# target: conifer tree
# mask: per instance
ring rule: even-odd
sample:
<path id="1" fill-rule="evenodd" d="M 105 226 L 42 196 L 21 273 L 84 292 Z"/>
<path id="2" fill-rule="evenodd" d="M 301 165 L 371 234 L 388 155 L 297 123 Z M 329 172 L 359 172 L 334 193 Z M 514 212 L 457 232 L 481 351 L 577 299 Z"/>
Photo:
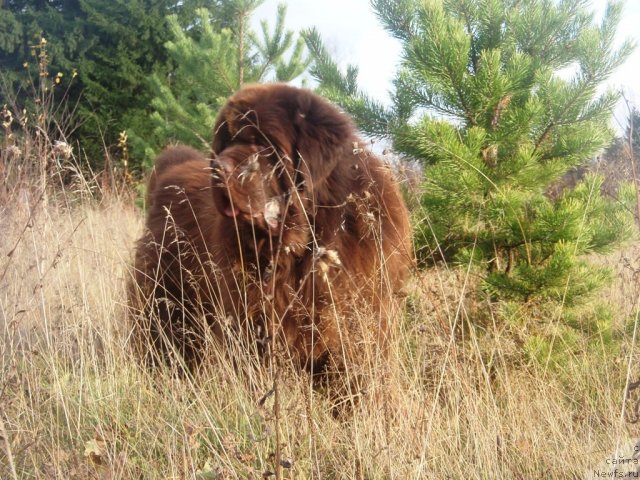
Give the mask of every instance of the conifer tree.
<path id="1" fill-rule="evenodd" d="M 78 140 L 90 161 L 99 165 L 104 155 L 104 148 L 117 144 L 120 132 L 133 128 L 142 136 L 151 135 L 152 126 L 148 121 L 153 93 L 148 80 L 153 73 L 164 74 L 169 70 L 169 57 L 164 46 L 170 35 L 166 15 L 175 14 L 185 26 L 195 23 L 195 9 L 203 7 L 219 9 L 224 0 L 11 0 L 0 4 L 0 105 L 16 102 L 16 111 L 30 101 L 29 72 L 23 67 L 26 63 L 32 70 L 37 60 L 31 52 L 45 37 L 50 62 L 49 70 L 55 76 L 59 71 L 67 78 L 75 71 L 77 75 L 69 90 L 64 89 L 65 99 L 75 113 L 74 140 Z M 140 153 L 134 150 L 131 156 L 136 157 Z"/>
<path id="2" fill-rule="evenodd" d="M 627 57 L 634 46 L 627 41 L 615 49 L 614 36 L 622 11 L 621 2 L 611 1 L 600 23 L 596 23 L 585 0 L 373 0 L 372 5 L 385 28 L 403 44 L 403 63 L 396 76 L 391 106 L 385 106 L 364 95 L 357 87 L 357 71 L 351 67 L 344 74 L 329 57 L 316 30 L 306 32 L 306 41 L 315 61 L 312 70 L 324 92 L 356 117 L 362 130 L 373 137 L 388 137 L 398 154 L 421 161 L 424 171 L 421 214 L 415 218 L 417 251 L 422 264 L 437 261 L 468 263 L 481 275 L 485 289 L 495 298 L 529 301 L 556 300 L 568 305 L 577 303 L 604 282 L 607 272 L 587 265 L 583 254 L 607 251 L 633 234 L 631 188 L 621 188 L 619 200 L 609 200 L 600 195 L 601 178 L 591 174 L 575 188 L 553 199 L 546 193 L 549 187 L 570 170 L 588 161 L 610 143 L 613 133 L 609 126 L 612 109 L 619 95 L 598 88 Z"/>
<path id="3" fill-rule="evenodd" d="M 202 148 L 204 152 L 210 148 L 211 134 L 217 112 L 227 98 L 245 83 L 273 80 L 280 81 L 289 81 L 301 75 L 309 64 L 304 54 L 305 45 L 304 40 L 285 28 L 286 6 L 278 6 L 277 16 L 272 31 L 266 21 L 261 21 L 261 30 L 259 34 L 250 28 L 249 20 L 255 9 L 261 4 L 263 0 L 223 0 L 216 11 L 202 9 L 197 11 L 196 23 L 189 25 L 181 24 L 176 16 L 167 17 L 173 38 L 165 44 L 170 58 L 175 66 L 167 76 L 153 75 L 152 80 L 155 96 L 151 102 L 155 111 L 150 118 L 154 126 L 153 137 L 144 137 L 133 134 L 134 141 L 144 145 L 148 162 L 154 157 L 159 149 L 171 142 L 179 142 Z"/>

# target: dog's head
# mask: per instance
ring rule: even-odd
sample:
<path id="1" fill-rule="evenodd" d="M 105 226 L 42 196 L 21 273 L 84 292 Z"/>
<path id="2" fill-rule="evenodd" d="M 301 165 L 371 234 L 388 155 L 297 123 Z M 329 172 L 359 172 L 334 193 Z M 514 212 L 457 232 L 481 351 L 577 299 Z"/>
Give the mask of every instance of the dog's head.
<path id="1" fill-rule="evenodd" d="M 233 96 L 222 109 L 216 122 L 213 147 L 214 201 L 221 214 L 252 226 L 272 236 L 281 235 L 285 243 L 307 243 L 308 229 L 303 226 L 308 224 L 317 190 L 326 188 L 326 181 L 349 150 L 353 134 L 353 128 L 348 117 L 322 98 L 309 91 L 281 84 L 247 86 Z"/>

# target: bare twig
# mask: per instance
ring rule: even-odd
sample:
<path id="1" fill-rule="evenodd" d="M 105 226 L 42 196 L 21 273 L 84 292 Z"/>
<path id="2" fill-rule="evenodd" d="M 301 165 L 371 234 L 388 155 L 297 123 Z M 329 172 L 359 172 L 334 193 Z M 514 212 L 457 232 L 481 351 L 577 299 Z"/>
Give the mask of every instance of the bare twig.
<path id="1" fill-rule="evenodd" d="M 5 255 L 10 258 L 12 257 L 22 239 L 25 232 L 32 224 L 33 217 L 37 206 L 41 202 L 44 197 L 44 191 L 42 191 L 34 206 L 30 209 L 29 216 L 19 236 L 14 245 L 9 252 Z M 0 285 L 4 279 L 6 275 L 11 262 L 10 259 L 6 264 L 0 277 Z"/>
<path id="2" fill-rule="evenodd" d="M 12 453 L 8 435 L 7 434 L 2 417 L 0 414 L 0 439 L 5 445 L 5 450 L 7 459 L 11 472 L 13 479 L 17 480 L 18 478 Z"/>

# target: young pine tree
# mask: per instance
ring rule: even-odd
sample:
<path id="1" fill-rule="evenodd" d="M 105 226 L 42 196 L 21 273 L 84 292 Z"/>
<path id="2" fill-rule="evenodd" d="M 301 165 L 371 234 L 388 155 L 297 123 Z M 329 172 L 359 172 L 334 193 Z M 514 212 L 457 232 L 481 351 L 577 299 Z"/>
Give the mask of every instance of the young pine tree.
<path id="1" fill-rule="evenodd" d="M 155 94 L 152 104 L 155 111 L 150 118 L 155 126 L 152 140 L 144 139 L 147 162 L 154 158 L 159 149 L 171 142 L 179 142 L 202 148 L 206 152 L 210 147 L 212 130 L 217 112 L 227 98 L 244 84 L 269 80 L 288 81 L 300 76 L 307 69 L 308 61 L 304 55 L 304 40 L 300 37 L 296 39 L 294 33 L 285 29 L 286 6 L 279 5 L 274 27 L 271 32 L 266 21 L 262 21 L 260 36 L 250 28 L 249 20 L 254 10 L 261 4 L 262 0 L 223 0 L 217 10 L 198 10 L 195 24 L 185 26 L 180 24 L 177 17 L 171 15 L 168 19 L 173 39 L 165 44 L 167 51 L 175 66 L 166 79 L 154 74 L 152 81 Z"/>
<path id="2" fill-rule="evenodd" d="M 546 191 L 568 171 L 590 160 L 610 143 L 613 134 L 609 127 L 611 112 L 619 97 L 611 91 L 601 92 L 600 86 L 633 49 L 629 41 L 614 49 L 614 34 L 623 9 L 619 2 L 610 2 L 601 22 L 596 24 L 585 0 L 373 0 L 374 9 L 387 30 L 403 44 L 403 61 L 395 79 L 392 105 L 385 108 L 357 90 L 355 69 L 343 74 L 329 58 L 316 31 L 306 32 L 306 40 L 315 60 L 312 72 L 320 81 L 321 90 L 354 114 L 364 132 L 375 137 L 389 137 L 397 153 L 420 161 L 424 168 L 421 215 L 415 218 L 417 250 L 421 262 L 445 261 L 472 264 L 483 280 L 484 288 L 495 298 L 523 301 L 557 301 L 574 305 L 604 282 L 607 272 L 587 265 L 583 255 L 592 252 L 605 252 L 633 233 L 631 188 L 621 188 L 619 200 L 606 199 L 600 194 L 601 178 L 591 174 L 574 189 L 552 199 Z"/>

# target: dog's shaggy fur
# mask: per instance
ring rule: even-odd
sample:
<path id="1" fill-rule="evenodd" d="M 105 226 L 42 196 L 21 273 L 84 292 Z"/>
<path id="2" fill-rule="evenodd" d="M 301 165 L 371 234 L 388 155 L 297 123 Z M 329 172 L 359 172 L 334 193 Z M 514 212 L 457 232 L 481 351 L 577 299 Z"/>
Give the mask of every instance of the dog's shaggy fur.
<path id="1" fill-rule="evenodd" d="M 362 317 L 370 319 L 365 329 L 382 352 L 392 330 L 395 301 L 404 285 L 412 259 L 408 213 L 390 169 L 378 158 L 364 150 L 348 117 L 322 98 L 309 91 L 280 84 L 247 86 L 234 95 L 223 108 L 216 122 L 212 161 L 189 147 L 169 147 L 157 159 L 148 189 L 148 215 L 145 234 L 137 243 L 134 280 L 129 291 L 135 319 L 134 337 L 149 361 L 173 361 L 178 353 L 191 368 L 200 361 L 207 335 L 223 346 L 230 336 L 244 336 L 255 345 L 279 345 L 299 367 L 317 373 L 359 356 L 348 353 L 363 339 Z"/>

